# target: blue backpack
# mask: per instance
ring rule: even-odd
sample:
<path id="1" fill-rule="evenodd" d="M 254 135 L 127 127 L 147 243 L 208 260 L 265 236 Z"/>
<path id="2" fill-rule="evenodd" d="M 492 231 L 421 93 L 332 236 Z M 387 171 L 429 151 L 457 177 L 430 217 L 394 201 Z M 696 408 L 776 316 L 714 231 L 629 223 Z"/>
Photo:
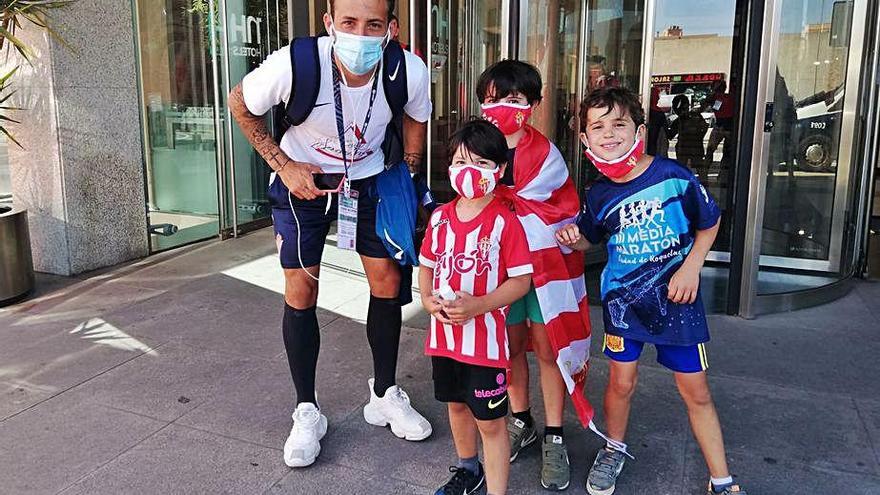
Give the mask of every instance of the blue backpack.
<path id="1" fill-rule="evenodd" d="M 293 40 L 290 46 L 292 77 L 291 93 L 287 104 L 280 104 L 275 107 L 274 116 L 274 131 L 276 142 L 280 142 L 281 138 L 290 127 L 300 125 L 307 119 L 315 105 L 320 90 L 321 78 L 320 59 L 318 49 L 318 37 L 300 37 Z M 382 82 L 386 100 L 392 112 L 392 122 L 386 127 L 386 133 L 382 146 L 386 167 L 399 163 L 403 160 L 403 144 L 402 127 L 404 108 L 408 100 L 406 63 L 404 51 L 398 42 L 391 40 L 384 50 L 382 68 Z"/>

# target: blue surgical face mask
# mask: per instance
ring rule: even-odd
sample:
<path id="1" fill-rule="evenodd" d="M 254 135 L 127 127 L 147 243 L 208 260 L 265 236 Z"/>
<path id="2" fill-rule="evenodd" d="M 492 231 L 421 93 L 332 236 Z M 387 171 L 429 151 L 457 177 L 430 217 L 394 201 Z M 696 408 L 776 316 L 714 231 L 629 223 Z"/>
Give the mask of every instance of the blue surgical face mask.
<path id="1" fill-rule="evenodd" d="M 334 52 L 344 66 L 352 73 L 358 75 L 366 74 L 376 66 L 382 57 L 386 41 L 389 36 L 387 32 L 385 36 L 362 36 L 338 31 L 332 24 L 330 33 L 333 40 Z"/>

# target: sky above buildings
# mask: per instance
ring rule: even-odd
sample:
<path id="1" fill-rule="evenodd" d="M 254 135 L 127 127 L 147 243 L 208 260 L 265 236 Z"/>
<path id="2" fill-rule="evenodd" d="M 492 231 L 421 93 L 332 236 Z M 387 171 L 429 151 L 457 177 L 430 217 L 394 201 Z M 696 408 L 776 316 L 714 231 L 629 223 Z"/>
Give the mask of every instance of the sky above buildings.
<path id="1" fill-rule="evenodd" d="M 661 31 L 672 25 L 680 25 L 686 34 L 717 34 L 721 36 L 731 36 L 733 31 L 735 0 L 662 0 L 658 2 L 655 25 L 656 31 Z M 783 0 L 782 13 L 782 31 L 786 33 L 800 33 L 804 25 L 831 21 L 833 5 L 841 0 Z"/>

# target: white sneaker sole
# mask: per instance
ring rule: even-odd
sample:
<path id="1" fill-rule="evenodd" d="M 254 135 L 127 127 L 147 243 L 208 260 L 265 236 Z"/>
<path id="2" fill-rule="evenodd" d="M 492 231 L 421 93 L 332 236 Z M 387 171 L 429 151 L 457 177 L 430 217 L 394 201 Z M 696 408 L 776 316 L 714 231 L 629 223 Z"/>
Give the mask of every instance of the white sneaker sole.
<path id="1" fill-rule="evenodd" d="M 558 487 L 554 484 L 552 487 L 545 484 L 543 480 L 541 482 L 542 486 L 545 490 L 552 491 L 563 491 L 567 489 L 570 485 L 570 481 L 565 483 L 565 485 Z"/>
<path id="2" fill-rule="evenodd" d="M 385 427 L 389 425 L 392 432 L 396 437 L 410 441 L 420 441 L 429 437 L 432 433 L 432 428 L 429 427 L 426 432 L 408 432 L 398 424 L 390 420 L 369 403 L 363 407 L 363 415 L 366 422 L 374 426 Z"/>
<path id="3" fill-rule="evenodd" d="M 616 486 L 612 486 L 611 488 L 605 490 L 601 490 L 593 487 L 587 484 L 586 490 L 589 495 L 611 495 L 614 493 Z"/>
<path id="4" fill-rule="evenodd" d="M 321 451 L 321 447 L 320 442 L 326 434 L 328 426 L 326 417 L 322 416 L 320 423 L 322 427 L 318 440 L 318 446 L 313 456 L 305 458 L 288 459 L 285 455 L 284 458 L 284 464 L 291 468 L 297 468 L 310 466 L 315 462 Z"/>

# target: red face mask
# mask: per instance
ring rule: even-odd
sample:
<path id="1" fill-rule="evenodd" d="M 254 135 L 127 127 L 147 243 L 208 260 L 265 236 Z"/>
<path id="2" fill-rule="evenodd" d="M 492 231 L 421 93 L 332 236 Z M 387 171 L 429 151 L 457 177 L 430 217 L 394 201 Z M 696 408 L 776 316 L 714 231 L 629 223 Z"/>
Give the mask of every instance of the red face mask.
<path id="1" fill-rule="evenodd" d="M 470 164 L 449 167 L 448 171 L 452 187 L 460 195 L 469 199 L 474 199 L 483 197 L 490 193 L 494 190 L 501 175 L 499 166 L 492 169 L 487 169 Z"/>
<path id="2" fill-rule="evenodd" d="M 644 143 L 642 139 L 637 137 L 633 145 L 629 151 L 617 159 L 607 160 L 600 158 L 587 146 L 585 150 L 585 155 L 603 175 L 613 179 L 618 179 L 624 177 L 636 167 L 640 158 L 644 155 Z"/>
<path id="3" fill-rule="evenodd" d="M 515 133 L 523 127 L 530 117 L 532 112 L 532 107 L 529 105 L 523 105 L 508 103 L 481 104 L 482 114 L 483 118 L 493 124 L 505 135 L 510 135 Z"/>

